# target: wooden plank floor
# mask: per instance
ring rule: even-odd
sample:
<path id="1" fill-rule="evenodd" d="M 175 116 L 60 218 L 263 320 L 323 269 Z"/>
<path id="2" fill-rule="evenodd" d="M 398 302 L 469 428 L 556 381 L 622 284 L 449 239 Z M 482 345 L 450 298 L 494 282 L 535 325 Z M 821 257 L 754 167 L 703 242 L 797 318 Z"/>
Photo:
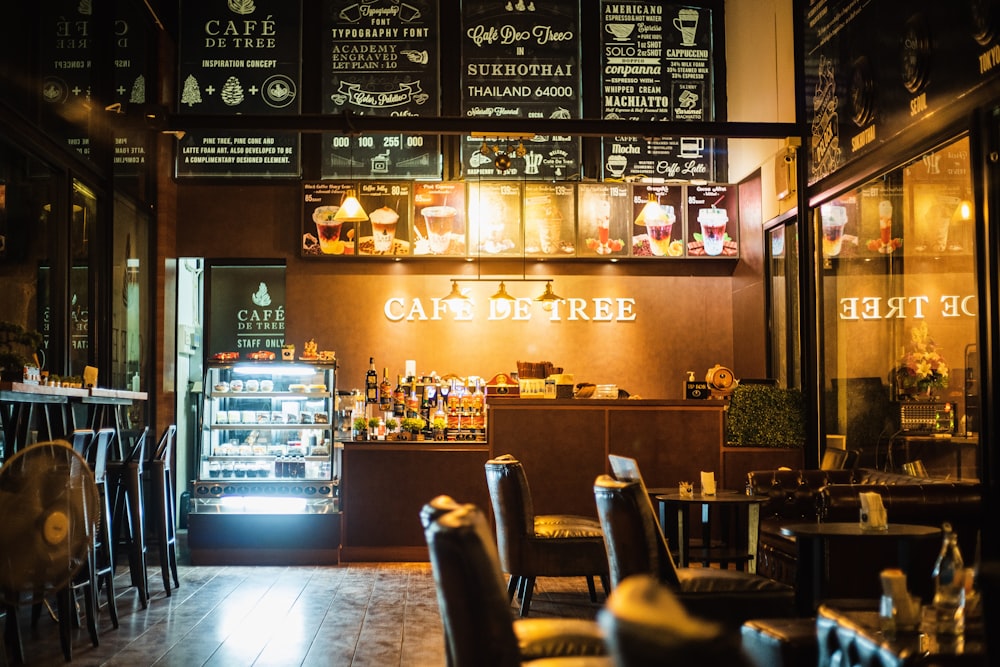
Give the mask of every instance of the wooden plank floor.
<path id="1" fill-rule="evenodd" d="M 181 586 L 168 598 L 163 591 L 159 567 L 149 567 L 150 588 L 153 598 L 143 611 L 122 567 L 117 578 L 120 627 L 113 629 L 105 609 L 99 616 L 100 646 L 93 647 L 84 628 L 74 632 L 74 665 L 170 666 L 185 667 L 294 666 L 420 667 L 444 665 L 444 644 L 432 574 L 429 563 L 350 563 L 326 567 L 197 567 L 187 564 L 183 548 L 180 555 Z M 540 579 L 537 584 L 530 615 L 593 618 L 600 604 L 590 603 L 584 578 Z M 22 612 L 22 635 L 27 666 L 65 665 L 58 642 L 58 625 L 45 615 L 34 630 L 24 619 L 31 614 Z"/>

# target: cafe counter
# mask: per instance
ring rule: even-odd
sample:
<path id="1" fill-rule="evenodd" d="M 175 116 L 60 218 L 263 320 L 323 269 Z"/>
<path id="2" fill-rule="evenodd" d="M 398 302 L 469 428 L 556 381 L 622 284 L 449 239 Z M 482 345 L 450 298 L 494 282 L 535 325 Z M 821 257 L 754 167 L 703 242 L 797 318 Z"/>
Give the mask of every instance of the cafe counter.
<path id="1" fill-rule="evenodd" d="M 488 400 L 487 442 L 387 441 L 344 442 L 340 493 L 344 522 L 342 560 L 426 560 L 427 554 L 419 513 L 425 502 L 442 493 L 461 501 L 474 503 L 492 514 L 483 464 L 492 457 L 510 453 L 524 463 L 536 509 L 545 513 L 570 513 L 596 516 L 592 484 L 597 476 L 609 472 L 608 453 L 633 457 L 638 461 L 648 487 L 676 487 L 678 482 L 699 480 L 701 471 L 721 471 L 724 402 L 672 400 L 526 399 L 492 397 Z"/>

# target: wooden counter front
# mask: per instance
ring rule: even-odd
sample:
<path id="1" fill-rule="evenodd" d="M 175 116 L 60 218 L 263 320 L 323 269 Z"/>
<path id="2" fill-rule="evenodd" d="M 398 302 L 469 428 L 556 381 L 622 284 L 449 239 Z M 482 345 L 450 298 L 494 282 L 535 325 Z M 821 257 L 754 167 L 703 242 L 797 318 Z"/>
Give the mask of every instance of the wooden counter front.
<path id="1" fill-rule="evenodd" d="M 488 438 L 492 456 L 511 453 L 524 464 L 536 511 L 547 513 L 570 513 L 597 516 L 592 485 L 597 475 L 609 473 L 608 454 L 616 454 L 636 458 L 648 488 L 676 487 L 679 481 L 699 483 L 701 471 L 715 471 L 717 480 L 721 480 L 721 453 L 724 434 L 723 401 L 556 399 L 491 399 L 488 403 Z"/>
<path id="2" fill-rule="evenodd" d="M 449 495 L 461 502 L 471 502 L 490 513 L 484 466 L 489 457 L 489 450 L 485 443 L 468 443 L 423 441 L 398 443 L 379 441 L 374 443 L 345 442 L 342 454 L 341 509 L 343 513 L 342 561 L 427 561 L 428 556 L 424 534 L 419 515 L 421 509 L 426 502 L 441 494 Z"/>

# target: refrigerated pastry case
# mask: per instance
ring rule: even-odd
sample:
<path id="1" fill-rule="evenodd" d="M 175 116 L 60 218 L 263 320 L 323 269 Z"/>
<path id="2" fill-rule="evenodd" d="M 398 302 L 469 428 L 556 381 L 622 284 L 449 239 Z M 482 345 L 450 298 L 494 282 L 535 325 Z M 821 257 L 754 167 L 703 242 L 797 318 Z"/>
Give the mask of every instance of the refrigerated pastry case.
<path id="1" fill-rule="evenodd" d="M 340 457 L 335 435 L 337 424 L 336 362 L 235 361 L 206 364 L 200 436 L 195 459 L 196 472 L 188 514 L 188 542 L 193 564 L 334 564 L 339 562 L 341 527 L 339 500 Z"/>

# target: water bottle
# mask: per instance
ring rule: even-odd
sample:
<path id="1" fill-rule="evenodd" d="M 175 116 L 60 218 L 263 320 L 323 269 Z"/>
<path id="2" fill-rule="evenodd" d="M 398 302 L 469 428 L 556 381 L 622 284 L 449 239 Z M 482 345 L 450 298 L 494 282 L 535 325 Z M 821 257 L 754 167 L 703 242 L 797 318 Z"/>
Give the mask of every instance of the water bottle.
<path id="1" fill-rule="evenodd" d="M 936 633 L 940 635 L 963 635 L 965 624 L 965 575 L 962 557 L 957 542 L 957 538 L 950 523 L 946 522 L 941 526 L 944 533 L 942 547 L 934 567 L 933 574 L 935 585 L 935 592 L 933 601 Z"/>

